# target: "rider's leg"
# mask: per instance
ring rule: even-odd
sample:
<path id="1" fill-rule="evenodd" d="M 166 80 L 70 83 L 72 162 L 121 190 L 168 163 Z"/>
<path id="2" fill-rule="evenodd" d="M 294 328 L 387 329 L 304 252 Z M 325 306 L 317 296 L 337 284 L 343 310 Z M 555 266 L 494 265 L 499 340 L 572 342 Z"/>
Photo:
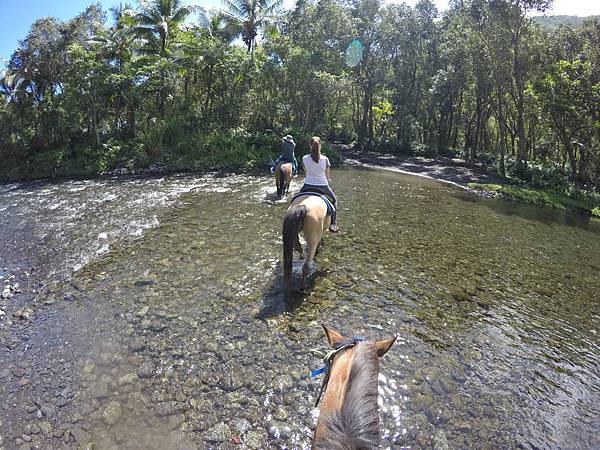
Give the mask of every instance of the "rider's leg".
<path id="1" fill-rule="evenodd" d="M 332 227 L 337 225 L 337 212 L 338 208 L 337 203 L 337 198 L 334 193 L 330 186 L 323 186 L 323 190 L 327 196 L 331 198 L 335 210 L 332 214 L 331 223 Z"/>

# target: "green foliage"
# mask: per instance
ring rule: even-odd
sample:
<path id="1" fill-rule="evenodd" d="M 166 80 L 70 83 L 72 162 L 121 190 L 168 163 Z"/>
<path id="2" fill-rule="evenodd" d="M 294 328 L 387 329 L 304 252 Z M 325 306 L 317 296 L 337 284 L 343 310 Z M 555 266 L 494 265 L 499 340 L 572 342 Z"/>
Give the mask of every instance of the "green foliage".
<path id="1" fill-rule="evenodd" d="M 496 192 L 509 198 L 523 203 L 549 207 L 554 209 L 579 211 L 591 215 L 598 216 L 600 205 L 600 194 L 596 194 L 575 189 L 563 192 L 543 191 L 527 187 L 510 185 L 468 183 L 470 188 Z"/>
<path id="2" fill-rule="evenodd" d="M 177 0 L 149 0 L 132 7 L 112 8 L 113 22 L 106 24 L 104 12 L 94 5 L 72 20 L 39 19 L 15 51 L 7 70 L 0 76 L 0 171 L 4 179 L 41 176 L 92 175 L 117 167 L 143 168 L 160 161 L 173 170 L 222 168 L 236 170 L 260 167 L 277 154 L 280 137 L 289 133 L 295 137 L 299 156 L 307 152 L 310 136 L 319 135 L 325 143 L 323 149 L 335 164 L 340 158 L 326 142 L 354 142 L 357 149 L 431 157 L 460 155 L 468 160 L 478 160 L 534 188 L 566 192 L 574 185 L 591 189 L 600 187 L 600 21 L 587 20 L 574 30 L 563 25 L 548 34 L 527 17 L 531 10 L 545 11 L 549 0 L 473 0 L 454 2 L 441 18 L 432 0 L 421 0 L 414 7 L 376 1 L 309 0 L 296 3 L 293 10 L 277 14 L 278 0 L 226 1 L 228 11 L 211 14 Z M 358 49 L 352 62 L 344 58 L 354 48 Z M 235 37 L 241 36 L 246 46 L 236 44 Z"/>

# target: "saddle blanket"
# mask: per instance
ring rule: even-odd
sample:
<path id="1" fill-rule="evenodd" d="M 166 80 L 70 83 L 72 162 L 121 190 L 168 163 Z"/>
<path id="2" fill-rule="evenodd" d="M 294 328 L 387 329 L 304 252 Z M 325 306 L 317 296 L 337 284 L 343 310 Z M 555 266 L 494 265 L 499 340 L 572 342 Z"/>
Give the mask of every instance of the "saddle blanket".
<path id="1" fill-rule="evenodd" d="M 333 204 L 330 199 L 326 196 L 318 192 L 315 192 L 307 191 L 305 192 L 300 192 L 296 194 L 292 197 L 291 202 L 294 202 L 295 199 L 299 197 L 308 195 L 321 197 L 320 198 L 326 203 L 327 207 L 327 214 L 328 216 L 332 215 L 335 211 L 335 206 L 334 208 Z"/>

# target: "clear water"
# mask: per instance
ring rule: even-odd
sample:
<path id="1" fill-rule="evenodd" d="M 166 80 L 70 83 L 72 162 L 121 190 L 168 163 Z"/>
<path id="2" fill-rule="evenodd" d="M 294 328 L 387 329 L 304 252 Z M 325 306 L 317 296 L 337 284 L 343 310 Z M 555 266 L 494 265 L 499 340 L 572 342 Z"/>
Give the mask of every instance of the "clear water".
<path id="1" fill-rule="evenodd" d="M 318 262 L 314 286 L 308 295 L 283 295 L 280 278 L 280 227 L 287 204 L 272 201 L 275 187 L 270 177 L 182 177 L 154 180 L 89 182 L 85 199 L 72 195 L 73 182 L 51 186 L 3 187 L 0 206 L 15 201 L 13 213 L 3 216 L 0 231 L 11 238 L 8 248 L 22 253 L 17 260 L 40 264 L 42 290 L 30 295 L 32 303 L 53 300 L 20 330 L 28 339 L 0 354 L 9 365 L 24 362 L 32 382 L 23 388 L 12 378 L 0 393 L 7 401 L 0 414 L 6 436 L 19 436 L 33 405 L 55 405 L 52 427 L 71 431 L 71 438 L 33 434 L 33 442 L 80 446 L 93 442 L 97 448 L 225 448 L 227 442 L 262 448 L 308 448 L 318 412 L 313 407 L 320 381 L 306 376 L 321 363 L 312 350 L 325 348 L 320 322 L 350 334 L 378 338 L 396 334 L 399 340 L 381 362 L 380 405 L 383 447 L 449 448 L 599 448 L 600 442 L 599 306 L 600 300 L 600 225 L 585 218 L 472 196 L 453 187 L 420 178 L 383 172 L 349 169 L 336 171 L 334 188 L 341 204 L 339 235 L 327 235 Z M 104 249 L 95 239 L 104 232 L 110 245 Z M 35 245 L 27 245 L 28 238 L 46 236 Z"/>

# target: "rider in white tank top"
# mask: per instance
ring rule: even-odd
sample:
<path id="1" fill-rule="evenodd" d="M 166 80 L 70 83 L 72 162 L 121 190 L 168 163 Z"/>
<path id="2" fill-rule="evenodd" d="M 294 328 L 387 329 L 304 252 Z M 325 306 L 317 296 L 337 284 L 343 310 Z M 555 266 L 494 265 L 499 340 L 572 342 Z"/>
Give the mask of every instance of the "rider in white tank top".
<path id="1" fill-rule="evenodd" d="M 330 167 L 330 163 L 328 158 L 321 153 L 318 164 L 313 160 L 310 154 L 308 154 L 303 157 L 303 164 L 305 169 L 306 175 L 304 182 L 306 184 L 318 186 L 328 186 L 328 182 L 326 174 L 326 169 Z"/>

